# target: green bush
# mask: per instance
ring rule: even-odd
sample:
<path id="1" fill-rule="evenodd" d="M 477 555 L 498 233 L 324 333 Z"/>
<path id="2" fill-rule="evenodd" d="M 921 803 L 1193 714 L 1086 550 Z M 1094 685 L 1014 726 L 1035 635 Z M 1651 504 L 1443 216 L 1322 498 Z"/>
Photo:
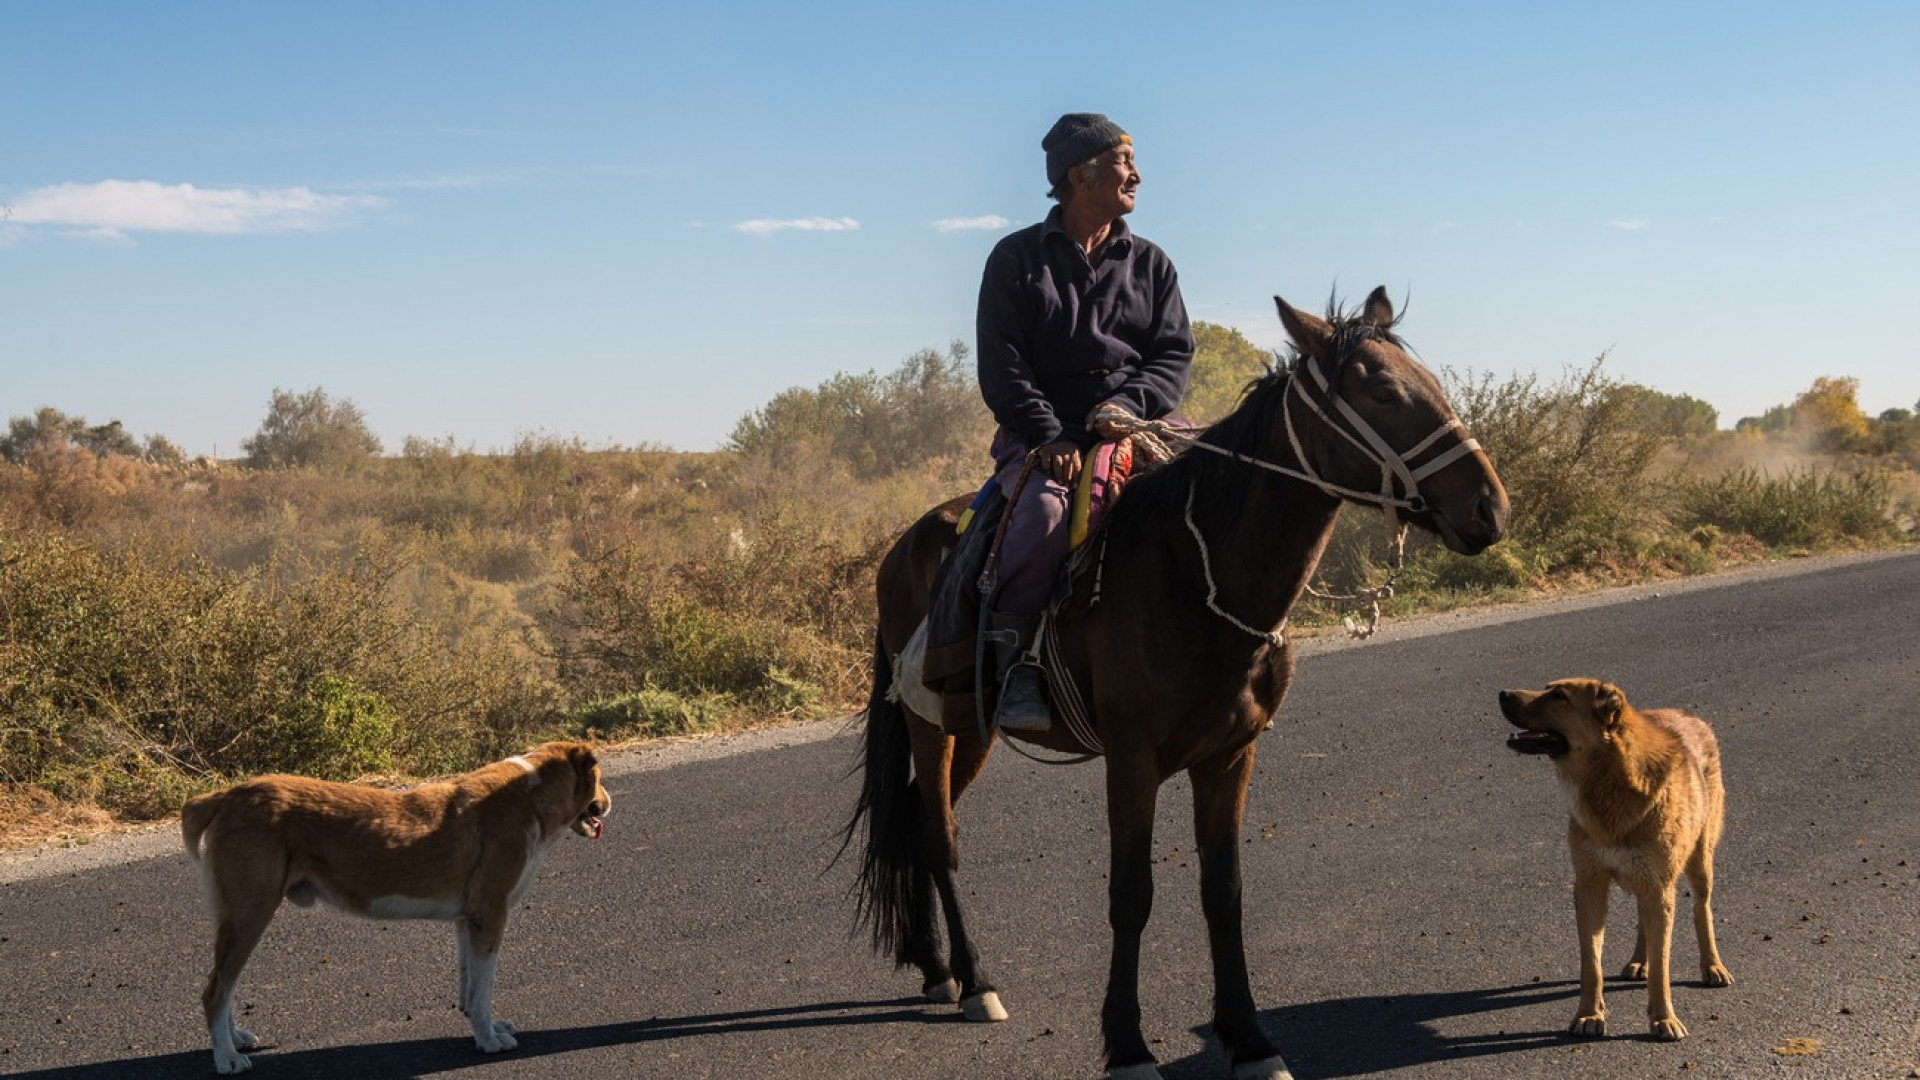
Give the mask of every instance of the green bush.
<path id="1" fill-rule="evenodd" d="M 1746 534 L 1773 548 L 1804 548 L 1841 541 L 1878 541 L 1892 538 L 1897 533 L 1891 515 L 1893 504 L 1888 473 L 1874 468 L 1856 473 L 1792 469 L 1777 478 L 1750 467 L 1706 479 L 1684 479 L 1675 483 L 1676 516 L 1682 528 L 1697 529 L 1704 527 Z"/>
<path id="2" fill-rule="evenodd" d="M 1536 552 L 1529 552 L 1514 544 L 1501 544 L 1477 556 L 1467 557 L 1437 548 L 1423 564 L 1428 574 L 1427 583 L 1430 588 L 1461 593 L 1496 595 L 1512 595 L 1541 584 L 1545 578 L 1544 559 Z"/>
<path id="3" fill-rule="evenodd" d="M 350 679 L 327 675 L 312 680 L 302 693 L 264 723 L 265 737 L 274 744 L 280 769 L 323 779 L 348 780 L 365 774 L 389 772 L 393 768 L 397 743 L 397 718 L 391 706 L 379 696 L 356 687 Z"/>
<path id="4" fill-rule="evenodd" d="M 647 688 L 593 701 L 574 711 L 569 718 L 569 726 L 578 737 L 657 737 L 707 733 L 722 730 L 735 709 L 726 699 L 712 695 L 686 695 L 658 688 Z"/>

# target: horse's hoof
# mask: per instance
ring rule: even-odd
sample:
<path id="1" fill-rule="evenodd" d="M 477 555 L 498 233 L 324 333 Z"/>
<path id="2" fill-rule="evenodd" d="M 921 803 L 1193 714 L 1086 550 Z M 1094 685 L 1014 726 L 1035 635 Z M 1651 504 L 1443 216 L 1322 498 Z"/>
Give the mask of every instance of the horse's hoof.
<path id="1" fill-rule="evenodd" d="M 1149 1062 L 1108 1069 L 1107 1080 L 1164 1080 L 1155 1063 Z"/>
<path id="2" fill-rule="evenodd" d="M 960 1001 L 960 989 L 957 981 L 949 977 L 943 981 L 927 983 L 923 988 L 923 995 L 927 1001 L 937 1003 L 954 1003 Z"/>
<path id="3" fill-rule="evenodd" d="M 1004 1022 L 1010 1017 L 994 991 L 987 991 L 965 999 L 961 1003 L 963 1015 L 967 1020 L 975 1022 Z"/>
<path id="4" fill-rule="evenodd" d="M 1233 1070 L 1233 1080 L 1293 1080 L 1293 1076 L 1281 1056 L 1276 1054 L 1268 1058 L 1235 1066 Z"/>

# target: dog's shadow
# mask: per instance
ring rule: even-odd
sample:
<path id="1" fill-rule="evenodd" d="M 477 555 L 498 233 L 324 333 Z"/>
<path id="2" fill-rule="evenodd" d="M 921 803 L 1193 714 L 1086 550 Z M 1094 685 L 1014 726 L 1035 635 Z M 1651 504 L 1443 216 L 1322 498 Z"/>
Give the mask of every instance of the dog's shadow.
<path id="1" fill-rule="evenodd" d="M 1261 1027 L 1275 1039 L 1297 1080 L 1314 1080 L 1369 1075 L 1438 1062 L 1566 1046 L 1565 1016 L 1544 1030 L 1530 1016 L 1505 1025 L 1481 1023 L 1482 1033 L 1447 1035 L 1439 1029 L 1450 1020 L 1577 999 L 1578 984 L 1567 981 L 1440 993 L 1331 999 L 1262 1011 Z M 1206 1049 L 1161 1067 L 1166 1080 L 1197 1080 L 1225 1074 L 1226 1058 L 1209 1030 L 1201 1030 Z"/>
<path id="2" fill-rule="evenodd" d="M 481 1055 L 467 1036 L 447 1037 L 281 1052 L 272 1041 L 253 1053 L 256 1070 L 277 1080 L 337 1080 L 341 1077 L 415 1077 L 591 1049 L 642 1044 L 693 1037 L 854 1025 L 966 1023 L 957 1011 L 936 1008 L 918 996 L 879 1001 L 829 1002 L 728 1013 L 654 1018 L 601 1025 L 559 1029 L 529 1028 L 519 1033 L 519 1048 L 502 1055 Z M 22 1080 L 171 1080 L 175 1078 L 201 1080 L 212 1073 L 209 1049 L 9 1074 Z"/>

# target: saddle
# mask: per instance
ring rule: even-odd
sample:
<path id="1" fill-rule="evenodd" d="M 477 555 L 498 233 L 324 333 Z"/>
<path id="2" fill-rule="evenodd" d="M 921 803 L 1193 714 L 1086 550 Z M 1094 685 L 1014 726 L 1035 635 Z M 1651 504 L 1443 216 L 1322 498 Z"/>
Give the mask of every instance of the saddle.
<path id="1" fill-rule="evenodd" d="M 984 576 L 1009 503 L 996 480 L 988 479 L 955 524 L 960 541 L 935 573 L 928 616 L 895 663 L 900 696 L 915 712 L 939 723 L 950 735 L 977 731 L 980 704 L 990 712 L 993 702 L 975 702 L 978 692 L 992 693 L 991 681 L 978 678 Z M 1059 573 L 1048 618 L 1042 620 L 1042 636 L 1051 634 L 1052 614 L 1069 593 L 1082 560 L 1075 557 L 1098 532 L 1134 470 L 1135 456 L 1131 438 L 1098 443 L 1090 452 L 1074 492 L 1068 525 L 1070 554 Z"/>

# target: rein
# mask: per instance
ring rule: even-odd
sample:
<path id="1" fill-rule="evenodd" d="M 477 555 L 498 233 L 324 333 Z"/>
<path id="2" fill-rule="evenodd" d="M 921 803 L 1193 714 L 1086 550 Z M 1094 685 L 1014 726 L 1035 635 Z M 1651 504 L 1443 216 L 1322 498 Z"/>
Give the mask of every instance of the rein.
<path id="1" fill-rule="evenodd" d="M 1417 468 L 1411 462 L 1451 433 L 1466 431 L 1457 417 L 1450 419 L 1406 451 L 1397 452 L 1355 409 L 1333 393 L 1327 375 L 1306 356 L 1294 368 L 1304 367 L 1347 425 L 1338 424 L 1303 388 L 1297 374 L 1289 378 L 1281 408 L 1288 440 L 1299 467 L 1294 468 L 1212 444 L 1165 420 L 1143 421 L 1125 414 L 1104 413 L 1101 417 L 1125 433 L 1168 439 L 1312 485 L 1332 497 L 1379 506 L 1396 532 L 1388 577 L 1382 585 L 1350 594 L 1330 594 L 1306 584 L 1309 594 L 1328 601 L 1366 603 L 1372 608 L 1369 623 L 1363 627 L 1350 616 L 1343 618 L 1350 635 L 1360 640 L 1372 636 L 1380 626 L 1381 602 L 1394 596 L 1394 586 L 1403 567 L 1407 525 L 1394 518 L 1397 508 L 1419 513 L 1428 508 L 1418 484 L 1482 447 L 1476 438 L 1462 436 L 1450 449 Z M 1381 486 L 1376 493 L 1336 485 L 1315 471 L 1299 439 L 1292 406 L 1296 397 L 1327 428 L 1340 435 L 1381 471 Z M 1192 515 L 1194 492 L 1189 486 L 1184 522 L 1196 541 L 1207 591 L 1206 607 L 1233 627 L 1274 647 L 1284 644 L 1285 618 L 1274 630 L 1259 630 L 1221 608 L 1207 545 Z M 1395 495 L 1396 478 L 1406 494 Z"/>

